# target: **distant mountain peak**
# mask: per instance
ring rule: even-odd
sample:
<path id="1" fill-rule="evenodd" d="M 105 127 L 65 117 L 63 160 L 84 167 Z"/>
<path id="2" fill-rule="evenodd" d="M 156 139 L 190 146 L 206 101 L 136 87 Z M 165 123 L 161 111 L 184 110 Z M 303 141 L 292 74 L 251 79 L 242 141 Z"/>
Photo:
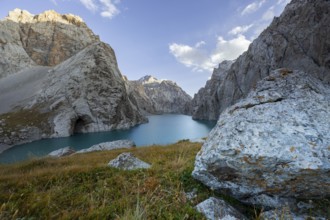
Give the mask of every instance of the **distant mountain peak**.
<path id="1" fill-rule="evenodd" d="M 53 10 L 48 10 L 38 15 L 34 15 L 29 12 L 28 11 L 16 8 L 12 11 L 10 11 L 8 15 L 8 16 L 4 19 L 13 21 L 19 23 L 28 23 L 49 22 L 58 22 L 68 24 L 79 25 L 84 22 L 82 18 L 76 15 L 70 14 L 60 14 L 57 12 Z"/>
<path id="2" fill-rule="evenodd" d="M 138 80 L 140 82 L 143 84 L 159 83 L 163 82 L 165 80 L 159 80 L 153 76 L 149 75 L 147 75 L 143 77 Z"/>

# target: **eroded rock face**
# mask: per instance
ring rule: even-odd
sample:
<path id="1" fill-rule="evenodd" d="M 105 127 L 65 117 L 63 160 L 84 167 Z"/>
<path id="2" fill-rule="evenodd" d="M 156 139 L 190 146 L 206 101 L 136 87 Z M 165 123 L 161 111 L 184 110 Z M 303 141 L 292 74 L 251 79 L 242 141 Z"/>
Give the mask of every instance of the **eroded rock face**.
<path id="1" fill-rule="evenodd" d="M 283 67 L 302 70 L 317 77 L 326 83 L 330 83 L 330 25 L 330 2 L 327 0 L 312 1 L 308 0 L 293 0 L 287 6 L 282 14 L 279 18 L 275 18 L 271 24 L 250 46 L 248 50 L 235 61 L 226 74 L 224 80 L 217 80 L 210 82 L 195 96 L 193 117 L 197 119 L 216 119 L 221 112 L 241 98 L 246 96 L 249 92 L 260 80 L 269 75 L 270 71 Z"/>
<path id="2" fill-rule="evenodd" d="M 219 85 L 223 84 L 228 72 L 228 71 L 233 63 L 233 61 L 224 61 L 220 63 L 218 68 L 214 69 L 211 79 L 207 81 L 206 86 L 200 89 L 194 97 L 192 101 L 192 114 L 194 119 L 217 120 L 220 113 L 221 108 L 222 104 L 218 100 L 224 100 L 223 94 Z"/>
<path id="3" fill-rule="evenodd" d="M 87 46 L 99 41 L 99 37 L 95 35 L 86 25 L 80 17 L 69 14 L 63 15 L 51 10 L 37 15 L 33 15 L 26 11 L 18 9 L 12 10 L 9 14 L 0 24 L 0 78 L 23 69 L 36 65 L 49 66 L 54 66 L 69 58 Z"/>
<path id="4" fill-rule="evenodd" d="M 132 102 L 128 95 L 126 88 L 126 82 L 123 78 L 118 68 L 114 52 L 109 46 L 103 43 L 97 43 L 89 46 L 71 58 L 60 64 L 51 70 L 48 80 L 43 89 L 43 92 L 32 102 L 43 103 L 48 103 L 54 116 L 52 122 L 54 126 L 54 136 L 66 136 L 76 132 L 78 133 L 104 131 L 118 129 L 128 128 L 134 125 L 145 121 L 145 117 L 141 116 L 137 108 Z"/>
<path id="5" fill-rule="evenodd" d="M 160 114 L 168 113 L 191 114 L 191 108 L 190 106 L 192 98 L 178 86 L 175 82 L 168 80 L 159 80 L 149 75 L 135 81 L 130 81 L 130 85 L 131 95 L 134 96 L 137 101 L 137 104 L 141 110 L 148 114 Z"/>
<path id="6" fill-rule="evenodd" d="M 0 106 L 0 120 L 3 125 L 0 131 L 0 147 L 4 149 L 13 145 L 43 138 L 68 136 L 75 133 L 106 131 L 127 128 L 148 121 L 137 108 L 135 98 L 128 94 L 128 80 L 122 76 L 119 70 L 114 52 L 110 46 L 100 41 L 79 17 L 72 15 L 61 15 L 53 11 L 48 11 L 38 15 L 34 16 L 25 11 L 15 10 L 5 20 L 0 22 L 0 54 L 0 100 L 5 106 Z M 26 57 L 21 59 L 20 56 Z"/>
<path id="7" fill-rule="evenodd" d="M 241 201 L 271 207 L 277 207 L 281 203 L 289 202 L 285 198 L 320 198 L 330 196 L 330 137 L 329 133 L 330 115 L 330 86 L 321 81 L 310 74 L 299 71 L 291 71 L 287 69 L 280 69 L 258 83 L 255 90 L 251 91 L 248 96 L 222 113 L 216 126 L 212 131 L 196 158 L 193 176 L 211 188 L 230 194 Z"/>

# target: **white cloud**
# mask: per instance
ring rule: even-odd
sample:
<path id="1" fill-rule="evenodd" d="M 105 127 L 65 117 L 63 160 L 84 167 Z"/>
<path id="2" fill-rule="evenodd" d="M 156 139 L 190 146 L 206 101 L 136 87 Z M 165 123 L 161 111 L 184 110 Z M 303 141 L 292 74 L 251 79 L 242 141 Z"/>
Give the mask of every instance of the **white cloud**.
<path id="1" fill-rule="evenodd" d="M 89 10 L 93 12 L 97 11 L 98 7 L 94 0 L 80 0 L 81 3 Z"/>
<path id="2" fill-rule="evenodd" d="M 247 50 L 251 42 L 250 41 L 246 39 L 244 35 L 238 35 L 237 37 L 227 41 L 222 37 L 218 37 L 218 41 L 217 44 L 216 49 L 213 54 L 212 53 L 211 59 L 213 63 L 219 63 L 224 60 L 231 60 L 235 59 L 245 51 Z"/>
<path id="3" fill-rule="evenodd" d="M 201 47 L 207 43 L 205 41 L 201 41 L 195 44 L 196 49 L 197 48 Z"/>
<path id="4" fill-rule="evenodd" d="M 208 57 L 206 53 L 198 48 L 197 46 L 193 47 L 186 45 L 173 43 L 169 45 L 170 52 L 177 60 L 178 61 L 188 67 L 193 69 L 194 71 L 198 71 L 209 70 Z"/>
<path id="5" fill-rule="evenodd" d="M 290 3 L 291 0 L 278 0 L 277 3 L 277 5 L 288 5 L 286 4 Z"/>
<path id="6" fill-rule="evenodd" d="M 188 67 L 193 69 L 193 71 L 212 71 L 218 64 L 224 60 L 231 60 L 235 59 L 245 51 L 246 51 L 248 47 L 251 42 L 246 39 L 244 35 L 239 35 L 232 39 L 227 41 L 222 36 L 218 37 L 216 47 L 212 52 L 208 53 L 200 48 L 198 43 L 193 47 L 188 45 L 172 43 L 169 46 L 170 53 L 181 63 Z"/>
<path id="7" fill-rule="evenodd" d="M 56 0 L 51 0 L 51 1 L 54 5 L 58 5 L 57 4 Z"/>
<path id="8" fill-rule="evenodd" d="M 258 0 L 260 1 L 256 1 L 248 5 L 242 10 L 241 15 L 244 15 L 252 13 L 256 11 L 260 8 L 262 7 L 262 5 L 267 1 L 265 0 Z"/>
<path id="9" fill-rule="evenodd" d="M 269 21 L 273 19 L 275 15 L 274 6 L 273 6 L 269 8 L 268 9 L 262 16 L 262 20 L 267 21 Z"/>
<path id="10" fill-rule="evenodd" d="M 231 30 L 229 32 L 230 35 L 235 35 L 242 34 L 248 31 L 253 25 L 254 24 L 250 24 L 250 25 L 241 26 L 237 26 Z"/>
<path id="11" fill-rule="evenodd" d="M 119 9 L 115 6 L 115 3 L 120 3 L 120 1 L 119 0 L 115 0 L 115 1 L 113 4 L 111 0 L 100 0 L 100 1 L 102 4 L 102 9 L 101 16 L 103 17 L 110 18 L 110 19 L 119 14 L 120 13 Z"/>
<path id="12" fill-rule="evenodd" d="M 121 2 L 121 0 L 80 0 L 80 1 L 84 6 L 84 7 L 93 12 L 99 11 L 101 16 L 107 18 L 112 19 L 112 18 L 120 13 L 120 10 L 115 6 Z M 56 0 L 51 0 L 54 1 Z"/>

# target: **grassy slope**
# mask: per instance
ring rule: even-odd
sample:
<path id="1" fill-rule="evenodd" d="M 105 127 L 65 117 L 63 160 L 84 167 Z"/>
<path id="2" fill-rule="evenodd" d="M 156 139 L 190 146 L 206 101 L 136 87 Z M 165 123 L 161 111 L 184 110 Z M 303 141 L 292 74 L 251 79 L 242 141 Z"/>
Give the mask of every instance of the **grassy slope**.
<path id="1" fill-rule="evenodd" d="M 89 153 L 76 155 L 58 159 L 47 158 L 29 161 L 14 165 L 0 166 L 0 219 L 13 219 L 25 217 L 29 219 L 204 219 L 201 215 L 195 211 L 194 206 L 210 196 L 222 197 L 211 191 L 191 177 L 195 157 L 201 146 L 200 144 L 182 141 L 166 147 L 157 146 L 151 147 Z M 107 163 L 121 153 L 129 151 L 134 155 L 143 160 L 152 164 L 152 168 L 147 170 L 125 171 L 107 167 Z M 245 206 L 226 196 L 225 199 L 249 217 L 254 218 L 254 208 Z M 184 192 L 188 192 L 195 188 L 197 189 L 197 197 L 191 201 L 187 199 Z"/>
<path id="2" fill-rule="evenodd" d="M 34 217 L 38 219 L 136 219 L 139 215 L 143 219 L 203 219 L 194 209 L 193 206 L 213 193 L 191 178 L 194 158 L 200 148 L 200 144 L 193 144 L 186 141 L 166 147 L 135 148 L 130 151 L 139 158 L 152 164 L 152 168 L 148 170 L 124 171 L 107 167 L 107 163 L 119 154 L 128 150 L 120 150 L 77 155 L 59 159 L 41 159 L 8 166 L 0 166 L 0 219 L 9 219 L 19 217 Z M 194 188 L 198 188 L 198 197 L 192 201 L 188 201 L 185 196 L 184 191 L 188 191 Z"/>

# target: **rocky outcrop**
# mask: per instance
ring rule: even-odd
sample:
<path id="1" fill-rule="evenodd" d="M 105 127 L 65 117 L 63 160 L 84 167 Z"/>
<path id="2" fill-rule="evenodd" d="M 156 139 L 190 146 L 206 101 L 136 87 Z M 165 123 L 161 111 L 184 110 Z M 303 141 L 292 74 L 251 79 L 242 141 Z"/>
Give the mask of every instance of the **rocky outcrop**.
<path id="1" fill-rule="evenodd" d="M 293 71 L 286 69 L 280 69 L 258 83 L 253 91 L 245 98 L 222 113 L 216 126 L 212 131 L 196 158 L 193 176 L 211 188 L 215 190 L 227 193 L 244 202 L 271 208 L 293 203 L 295 198 L 304 199 L 330 197 L 330 137 L 329 133 L 330 115 L 330 85 L 326 84 L 311 74 L 300 71 Z"/>
<path id="2" fill-rule="evenodd" d="M 86 25 L 80 17 L 69 14 L 63 15 L 51 10 L 37 15 L 33 15 L 26 11 L 18 9 L 12 10 L 9 14 L 0 24 L 0 78 L 18 71 L 35 65 L 50 66 L 54 66 L 64 61 L 89 45 L 99 41 L 99 37 L 95 35 Z"/>
<path id="3" fill-rule="evenodd" d="M 212 197 L 209 198 L 196 206 L 197 211 L 201 213 L 209 220 L 220 220 L 218 219 L 225 220 L 245 220 L 246 218 L 238 211 L 236 209 L 229 205 L 223 200 Z"/>
<path id="4" fill-rule="evenodd" d="M 191 102 L 191 97 L 179 87 L 176 83 L 169 80 L 159 80 L 154 77 L 148 75 L 141 78 L 141 79 L 134 81 L 130 81 L 130 94 L 137 100 L 137 104 L 141 110 L 148 114 L 160 114 L 169 113 L 190 114 L 191 110 L 190 106 Z"/>
<path id="5" fill-rule="evenodd" d="M 246 95 L 260 80 L 269 75 L 270 71 L 283 67 L 302 70 L 317 77 L 326 83 L 330 83 L 330 25 L 330 2 L 327 0 L 312 1 L 308 0 L 293 0 L 287 6 L 282 14 L 279 18 L 275 18 L 269 27 L 263 31 L 259 37 L 250 45 L 248 50 L 235 61 L 225 75 L 223 80 L 216 82 L 208 83 L 204 89 L 198 94 L 194 100 L 193 113 L 193 118 L 204 119 L 209 119 L 208 113 L 212 114 L 212 118 L 218 118 L 213 116 L 214 108 L 220 113 Z M 215 107 L 208 108 L 210 101 Z M 207 95 L 211 93 L 212 99 Z M 203 93 L 207 93 L 204 97 Z M 210 90 L 210 92 L 204 92 Z"/>
<path id="6" fill-rule="evenodd" d="M 112 167 L 124 170 L 130 170 L 143 169 L 147 169 L 151 167 L 151 165 L 137 158 L 131 153 L 122 153 L 116 158 L 110 161 L 108 165 L 110 167 Z"/>
<path id="7" fill-rule="evenodd" d="M 0 22 L 5 28 L 1 29 L 0 39 L 12 39 L 13 41 L 1 40 L 0 54 L 0 60 L 4 59 L 4 65 L 0 64 L 0 75 L 8 77 L 0 79 L 0 100 L 5 104 L 0 107 L 0 120 L 3 125 L 0 131 L 0 146 L 7 147 L 13 145 L 43 138 L 68 136 L 74 133 L 105 131 L 128 128 L 147 120 L 140 112 L 133 97 L 129 96 L 128 89 L 128 81 L 120 73 L 114 52 L 110 46 L 100 41 L 82 21 L 79 17 L 71 15 L 61 15 L 50 10 L 34 17 L 25 11 L 15 10 L 5 20 Z M 27 65 L 20 64 L 20 59 L 14 54 L 17 50 L 4 52 L 1 48 L 11 47 L 12 45 L 25 51 L 23 55 L 29 58 L 31 62 Z M 22 69 L 16 73 L 12 72 Z"/>
<path id="8" fill-rule="evenodd" d="M 225 99 L 224 95 L 221 89 L 223 88 L 219 87 L 224 81 L 227 76 L 228 71 L 232 65 L 233 61 L 224 61 L 220 63 L 218 68 L 214 69 L 211 79 L 207 81 L 206 86 L 200 89 L 193 99 L 191 104 L 192 108 L 192 114 L 194 119 L 217 120 L 220 113 L 221 108 L 221 104 L 219 100 Z"/>
<path id="9" fill-rule="evenodd" d="M 77 153 L 84 153 L 98 151 L 106 151 L 110 150 L 121 149 L 126 148 L 126 149 L 135 147 L 136 146 L 134 142 L 130 140 L 116 140 L 118 141 L 106 142 L 94 145 L 86 149 L 83 149 L 76 152 Z"/>
<path id="10" fill-rule="evenodd" d="M 48 154 L 48 156 L 55 157 L 62 157 L 71 155 L 75 153 L 75 149 L 74 151 L 71 147 L 68 146 L 68 147 L 63 148 L 53 151 Z"/>

